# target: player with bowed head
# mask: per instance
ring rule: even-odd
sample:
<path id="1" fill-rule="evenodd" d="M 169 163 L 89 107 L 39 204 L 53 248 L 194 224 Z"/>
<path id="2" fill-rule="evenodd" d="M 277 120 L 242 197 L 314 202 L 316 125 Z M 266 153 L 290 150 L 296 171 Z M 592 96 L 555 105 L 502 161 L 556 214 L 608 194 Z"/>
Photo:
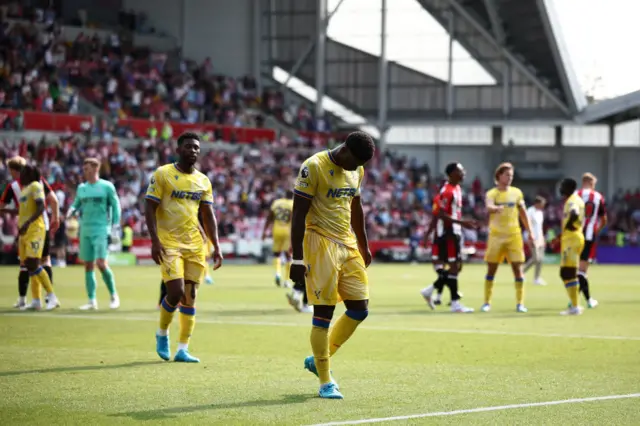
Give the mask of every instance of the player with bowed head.
<path id="1" fill-rule="evenodd" d="M 544 258 L 546 244 L 543 227 L 544 221 L 544 209 L 547 201 L 539 195 L 535 200 L 533 205 L 527 209 L 527 213 L 533 234 L 533 244 L 531 247 L 531 256 L 524 266 L 523 271 L 525 273 L 533 266 L 535 266 L 534 277 L 534 284 L 543 286 L 547 284 L 541 277 L 541 271 Z"/>
<path id="2" fill-rule="evenodd" d="M 207 243 L 200 232 L 198 222 L 201 213 L 205 232 L 213 247 L 214 270 L 219 268 L 223 260 L 219 245 L 217 223 L 213 209 L 212 185 L 207 176 L 194 168 L 200 153 L 200 137 L 194 133 L 186 132 L 179 137 L 177 143 L 177 153 L 179 158 L 177 162 L 159 167 L 152 176 L 146 195 L 147 205 L 145 216 L 152 243 L 152 259 L 161 267 L 162 279 L 166 287 L 167 293 L 161 303 L 159 327 L 156 334 L 156 352 L 161 359 L 168 361 L 171 357 L 168 330 L 179 304 L 180 320 L 180 332 L 178 348 L 173 361 L 195 363 L 200 361 L 189 353 L 188 347 L 195 325 L 195 303 L 198 287 L 204 277 L 206 269 Z"/>
<path id="3" fill-rule="evenodd" d="M 318 377 L 320 382 L 319 394 L 320 398 L 343 399 L 337 384 L 332 377 L 330 367 L 331 358 L 336 352 L 351 336 L 368 315 L 369 288 L 366 269 L 371 262 L 372 256 L 368 246 L 360 189 L 364 174 L 364 165 L 373 157 L 375 150 L 374 142 L 368 134 L 359 131 L 349 134 L 344 143 L 333 149 L 316 154 L 305 161 L 302 165 L 295 185 L 291 235 L 293 256 L 290 277 L 297 288 L 303 288 L 306 280 L 306 292 L 313 311 L 311 338 L 312 355 L 305 359 L 303 366 Z M 330 327 L 336 304 L 343 300 L 347 311 Z"/>

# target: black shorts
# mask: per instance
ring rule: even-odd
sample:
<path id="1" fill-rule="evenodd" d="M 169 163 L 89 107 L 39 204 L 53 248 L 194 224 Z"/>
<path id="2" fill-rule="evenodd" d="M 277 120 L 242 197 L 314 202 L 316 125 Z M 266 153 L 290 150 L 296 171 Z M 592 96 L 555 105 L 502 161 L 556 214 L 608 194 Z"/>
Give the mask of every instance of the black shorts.
<path id="1" fill-rule="evenodd" d="M 461 236 L 454 234 L 448 234 L 436 238 L 435 244 L 437 247 L 437 260 L 442 263 L 455 263 L 461 261 Z"/>
<path id="2" fill-rule="evenodd" d="M 53 247 L 58 249 L 66 247 L 67 243 L 67 240 L 66 231 L 62 225 L 56 232 L 54 236 L 54 242 Z"/>
<path id="3" fill-rule="evenodd" d="M 585 241 L 584 247 L 581 253 L 580 260 L 582 261 L 586 261 L 591 262 L 595 259 L 596 251 L 596 242 L 592 240 L 590 241 Z"/>
<path id="4" fill-rule="evenodd" d="M 50 233 L 48 229 L 46 232 L 43 248 L 42 257 L 43 258 L 50 256 Z"/>

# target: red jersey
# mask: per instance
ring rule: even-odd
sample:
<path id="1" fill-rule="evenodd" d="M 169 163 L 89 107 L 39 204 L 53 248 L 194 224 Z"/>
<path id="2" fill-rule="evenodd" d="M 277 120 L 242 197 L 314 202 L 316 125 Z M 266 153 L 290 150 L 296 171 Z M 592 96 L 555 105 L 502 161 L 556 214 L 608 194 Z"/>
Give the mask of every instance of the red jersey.
<path id="1" fill-rule="evenodd" d="M 460 220 L 462 216 L 462 194 L 460 186 L 451 184 L 447 182 L 442 188 L 439 195 L 438 210 L 441 210 L 450 216 L 455 219 Z M 444 219 L 438 219 L 437 228 L 437 235 L 442 236 L 446 234 L 452 234 L 461 235 L 461 225 L 449 221 Z"/>
<path id="2" fill-rule="evenodd" d="M 577 191 L 577 195 L 582 199 L 585 204 L 585 219 L 583 229 L 583 233 L 586 241 L 592 241 L 596 239 L 598 228 L 598 223 L 600 218 L 606 215 L 606 205 L 604 196 L 600 192 L 589 189 L 581 189 Z"/>

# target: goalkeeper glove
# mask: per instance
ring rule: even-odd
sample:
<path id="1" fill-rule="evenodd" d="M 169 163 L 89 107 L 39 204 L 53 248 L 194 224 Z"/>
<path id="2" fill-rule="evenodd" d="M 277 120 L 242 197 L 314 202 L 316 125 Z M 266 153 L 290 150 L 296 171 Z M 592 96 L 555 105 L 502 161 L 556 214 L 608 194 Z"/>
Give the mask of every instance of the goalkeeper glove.
<path id="1" fill-rule="evenodd" d="M 120 243 L 121 237 L 121 230 L 120 225 L 113 225 L 111 231 L 110 240 L 110 244 L 118 245 Z"/>

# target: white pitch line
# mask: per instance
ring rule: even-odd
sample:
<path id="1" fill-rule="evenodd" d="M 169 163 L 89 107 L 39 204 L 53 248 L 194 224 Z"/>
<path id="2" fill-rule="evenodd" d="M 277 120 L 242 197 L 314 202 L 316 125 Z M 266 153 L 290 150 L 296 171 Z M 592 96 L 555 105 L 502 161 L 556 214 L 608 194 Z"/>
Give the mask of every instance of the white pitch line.
<path id="1" fill-rule="evenodd" d="M 345 421 L 340 421 L 310 425 L 311 426 L 336 426 L 366 424 L 377 423 L 433 417 L 452 416 L 466 414 L 507 410 L 568 404 L 616 400 L 634 398 L 640 398 L 640 393 L 633 393 L 633 394 L 592 397 L 561 400 L 531 403 L 514 404 L 508 405 L 484 407 L 477 408 L 438 412 L 380 418 L 375 418 Z"/>
<path id="2" fill-rule="evenodd" d="M 494 330 L 470 329 L 421 328 L 401 327 L 390 327 L 370 325 L 362 325 L 361 329 L 380 331 L 418 332 L 427 333 L 462 334 L 501 335 L 507 336 L 524 337 L 561 338 L 629 341 L 640 341 L 640 337 L 636 336 L 615 336 L 547 333 L 517 332 Z M 38 312 L 23 312 L 19 313 L 0 313 L 0 316 L 16 317 L 25 316 L 39 318 L 82 319 L 93 320 L 138 321 L 157 321 L 157 317 L 128 316 L 114 315 L 104 315 L 97 313 L 95 315 L 87 314 L 70 314 Z M 264 321 L 254 321 L 198 318 L 198 323 L 212 324 L 258 326 L 287 327 L 308 327 L 308 325 L 293 322 L 289 323 Z"/>

